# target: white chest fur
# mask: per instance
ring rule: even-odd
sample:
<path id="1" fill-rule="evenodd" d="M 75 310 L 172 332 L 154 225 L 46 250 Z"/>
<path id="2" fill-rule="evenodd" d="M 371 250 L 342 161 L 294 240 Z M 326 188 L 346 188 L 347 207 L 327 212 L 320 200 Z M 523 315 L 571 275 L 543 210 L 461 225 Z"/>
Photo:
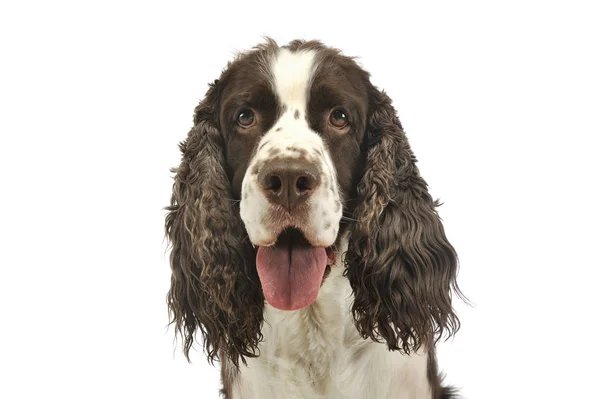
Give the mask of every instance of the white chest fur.
<path id="1" fill-rule="evenodd" d="M 260 357 L 249 359 L 247 366 L 243 366 L 232 387 L 232 398 L 237 399 L 298 399 L 302 398 L 343 399 L 375 398 L 382 399 L 430 399 L 431 395 L 427 375 L 427 354 L 418 353 L 407 356 L 388 350 L 386 345 L 362 339 L 354 326 L 350 310 L 352 292 L 347 279 L 342 274 L 343 266 L 336 265 L 326 280 L 316 301 L 308 307 L 299 311 L 290 312 L 280 311 L 267 305 L 265 311 L 265 322 L 263 327 L 264 341 L 260 347 Z"/>

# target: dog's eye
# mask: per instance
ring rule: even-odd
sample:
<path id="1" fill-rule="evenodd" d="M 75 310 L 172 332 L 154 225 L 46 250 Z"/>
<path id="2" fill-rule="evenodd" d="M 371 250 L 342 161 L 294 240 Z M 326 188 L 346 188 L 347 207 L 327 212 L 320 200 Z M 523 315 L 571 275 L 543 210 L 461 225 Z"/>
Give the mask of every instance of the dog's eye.
<path id="1" fill-rule="evenodd" d="M 237 123 L 243 128 L 248 128 L 255 124 L 255 115 L 254 113 L 251 109 L 247 108 L 242 110 L 238 113 L 237 119 Z"/>
<path id="2" fill-rule="evenodd" d="M 332 126 L 338 129 L 341 129 L 347 126 L 348 122 L 348 117 L 345 110 L 344 110 L 340 108 L 336 108 L 330 113 L 329 122 Z"/>

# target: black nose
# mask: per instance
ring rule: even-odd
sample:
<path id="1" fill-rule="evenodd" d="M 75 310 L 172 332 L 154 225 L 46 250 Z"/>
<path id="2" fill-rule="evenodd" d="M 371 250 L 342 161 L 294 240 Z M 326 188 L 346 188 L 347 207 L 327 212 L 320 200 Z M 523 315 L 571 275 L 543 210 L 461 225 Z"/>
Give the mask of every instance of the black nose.
<path id="1" fill-rule="evenodd" d="M 306 201 L 308 198 L 320 184 L 320 174 L 318 168 L 311 163 L 301 160 L 278 160 L 267 163 L 263 166 L 258 176 L 258 182 L 266 193 L 268 199 L 271 203 L 283 206 L 289 211 L 293 210 L 299 205 Z"/>

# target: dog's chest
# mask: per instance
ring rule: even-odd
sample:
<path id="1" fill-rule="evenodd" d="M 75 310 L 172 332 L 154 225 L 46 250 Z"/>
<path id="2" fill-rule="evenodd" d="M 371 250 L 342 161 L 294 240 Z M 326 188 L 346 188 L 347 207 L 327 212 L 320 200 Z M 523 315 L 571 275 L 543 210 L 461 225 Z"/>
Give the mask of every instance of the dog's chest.
<path id="1" fill-rule="evenodd" d="M 355 328 L 350 310 L 351 292 L 347 279 L 341 276 L 341 268 L 333 271 L 322 288 L 316 303 L 300 311 L 286 312 L 267 307 L 263 329 L 264 340 L 260 347 L 260 357 L 247 359 L 247 366 L 242 366 L 232 386 L 232 399 L 293 399 L 388 398 L 421 399 L 430 397 L 426 374 L 426 355 L 418 354 L 407 356 L 388 351 L 387 346 L 362 339 Z"/>
<path id="2" fill-rule="evenodd" d="M 271 308 L 266 314 L 269 325 L 265 325 L 264 332 L 271 340 L 266 342 L 262 354 L 266 355 L 264 360 L 275 367 L 273 371 L 273 378 L 281 378 L 281 385 L 290 385 L 290 382 L 302 391 L 310 390 L 315 394 L 324 396 L 330 390 L 331 374 L 338 353 L 343 350 L 344 326 L 344 317 L 348 312 L 343 312 L 343 305 L 338 297 L 334 297 L 327 286 L 332 285 L 338 285 L 343 281 L 334 281 L 341 278 L 333 274 L 329 283 L 323 289 L 318 300 L 309 307 L 298 312 L 282 312 Z M 335 287 L 332 291 L 339 293 L 339 287 Z"/>
<path id="3" fill-rule="evenodd" d="M 317 394 L 324 395 L 328 390 L 330 382 L 330 371 L 342 339 L 342 330 L 339 324 L 339 315 L 319 301 L 303 311 L 293 314 L 287 314 L 282 318 L 274 318 L 274 323 L 277 323 L 268 334 L 273 339 L 265 345 L 261 355 L 270 367 L 271 378 L 280 379 L 280 384 L 284 385 L 292 383 L 302 390 L 311 390 Z"/>
<path id="4" fill-rule="evenodd" d="M 324 286 L 318 300 L 310 306 L 300 311 L 291 312 L 279 311 L 270 307 L 266 308 L 263 329 L 264 340 L 260 347 L 260 354 L 258 358 L 248 359 L 248 365 L 240 370 L 240 381 L 241 397 L 282 398 L 328 397 L 328 393 L 332 391 L 332 370 L 337 368 L 338 355 L 344 350 L 344 333 L 346 329 L 348 311 L 339 296 L 342 281 L 332 281 L 343 278 L 332 273 L 329 283 Z"/>

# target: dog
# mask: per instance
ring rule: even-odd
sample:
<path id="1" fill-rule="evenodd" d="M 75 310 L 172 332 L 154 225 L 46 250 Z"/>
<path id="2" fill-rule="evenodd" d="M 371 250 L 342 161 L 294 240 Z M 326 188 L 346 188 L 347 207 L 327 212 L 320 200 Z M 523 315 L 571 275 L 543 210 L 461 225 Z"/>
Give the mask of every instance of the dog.
<path id="1" fill-rule="evenodd" d="M 416 160 L 389 96 L 370 83 L 370 75 L 351 58 L 317 41 L 296 40 L 282 47 L 269 38 L 262 44 L 237 56 L 211 85 L 194 112 L 193 127 L 180 145 L 182 160 L 175 173 L 171 203 L 167 210 L 165 231 L 171 244 L 171 287 L 167 297 L 172 323 L 183 340 L 187 359 L 199 331 L 209 362 L 220 360 L 223 398 L 232 399 L 299 398 L 363 398 L 446 399 L 458 397 L 455 389 L 443 386 L 436 362 L 435 343 L 458 332 L 459 320 L 452 306 L 452 297 L 460 292 L 456 282 L 458 262 L 455 250 L 448 241 L 434 201 L 416 165 Z"/>

